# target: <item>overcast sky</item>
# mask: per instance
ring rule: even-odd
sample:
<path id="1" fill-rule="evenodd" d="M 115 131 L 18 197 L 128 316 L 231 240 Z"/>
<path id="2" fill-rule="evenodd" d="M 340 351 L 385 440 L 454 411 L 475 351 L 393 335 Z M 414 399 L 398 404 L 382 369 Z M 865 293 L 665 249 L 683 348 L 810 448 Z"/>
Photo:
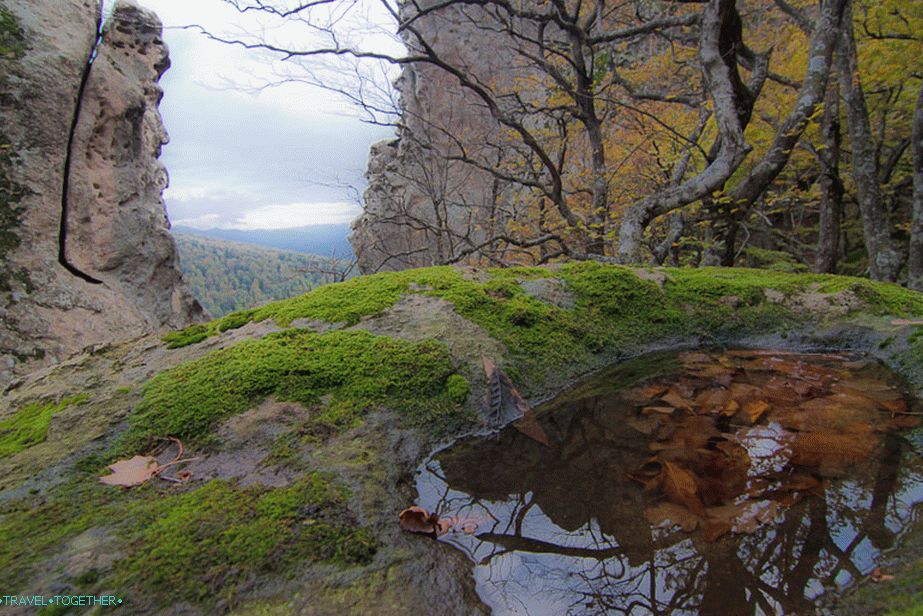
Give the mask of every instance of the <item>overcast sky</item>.
<path id="1" fill-rule="evenodd" d="M 198 23 L 219 34 L 232 33 L 240 29 L 240 15 L 219 0 L 137 0 L 158 13 L 166 27 L 164 37 L 170 49 L 172 65 L 160 82 L 165 92 L 160 108 L 170 139 L 161 156 L 170 174 L 170 186 L 164 195 L 172 224 L 205 228 L 270 229 L 347 222 L 359 214 L 359 207 L 346 188 L 332 186 L 338 183 L 364 188 L 363 177 L 369 145 L 392 136 L 391 130 L 362 123 L 348 106 L 329 92 L 303 84 L 288 84 L 254 93 L 227 84 L 253 82 L 269 75 L 269 64 L 247 51 L 207 40 L 201 33 L 168 27 Z"/>

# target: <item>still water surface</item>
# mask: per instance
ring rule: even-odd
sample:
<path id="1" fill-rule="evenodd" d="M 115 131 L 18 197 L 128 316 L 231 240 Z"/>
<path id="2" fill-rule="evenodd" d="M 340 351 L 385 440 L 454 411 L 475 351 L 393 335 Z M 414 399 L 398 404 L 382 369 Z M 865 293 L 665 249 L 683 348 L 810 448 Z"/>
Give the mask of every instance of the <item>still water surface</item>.
<path id="1" fill-rule="evenodd" d="M 460 442 L 430 458 L 418 477 L 419 504 L 444 516 L 457 516 L 458 528 L 439 538 L 469 555 L 480 596 L 498 614 L 771 614 L 812 612 L 815 598 L 872 572 L 878 559 L 923 512 L 923 436 L 910 428 L 923 408 L 888 370 L 878 363 L 840 355 L 801 355 L 740 351 L 727 354 L 684 353 L 652 356 L 592 377 L 536 411 L 550 447 L 511 427 L 494 436 Z"/>

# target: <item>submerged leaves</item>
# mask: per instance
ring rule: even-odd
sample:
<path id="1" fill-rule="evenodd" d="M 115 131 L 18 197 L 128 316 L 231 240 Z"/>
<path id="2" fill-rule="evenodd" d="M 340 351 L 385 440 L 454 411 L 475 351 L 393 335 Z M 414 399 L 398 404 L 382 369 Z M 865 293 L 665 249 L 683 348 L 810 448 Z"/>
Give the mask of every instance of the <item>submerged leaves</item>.
<path id="1" fill-rule="evenodd" d="M 901 393 L 886 383 L 852 375 L 850 370 L 861 366 L 840 355 L 805 355 L 759 351 L 732 351 L 720 357 L 698 352 L 679 355 L 685 370 L 675 382 L 648 383 L 621 393 L 620 398 L 637 408 L 627 421 L 629 426 L 652 439 L 649 446 L 653 456 L 628 476 L 662 499 L 646 508 L 645 516 L 654 528 L 675 525 L 689 533 L 699 528 L 705 541 L 714 541 L 729 533 L 753 533 L 762 525 L 771 523 L 782 510 L 807 495 L 823 495 L 826 478 L 840 477 L 850 469 L 871 459 L 881 444 L 881 433 L 918 425 Z"/>

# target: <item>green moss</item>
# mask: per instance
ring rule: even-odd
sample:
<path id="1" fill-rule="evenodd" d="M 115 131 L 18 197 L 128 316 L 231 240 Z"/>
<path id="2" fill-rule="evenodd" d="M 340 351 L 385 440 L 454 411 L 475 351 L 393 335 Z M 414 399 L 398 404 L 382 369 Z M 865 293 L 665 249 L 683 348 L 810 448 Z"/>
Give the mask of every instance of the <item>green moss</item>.
<path id="1" fill-rule="evenodd" d="M 530 382 L 540 382 L 564 368 L 583 363 L 592 355 L 606 349 L 618 349 L 627 356 L 647 340 L 694 335 L 719 339 L 730 335 L 775 331 L 785 323 L 795 324 L 815 317 L 806 311 L 796 312 L 767 299 L 766 288 L 788 296 L 799 292 L 836 293 L 851 289 L 874 313 L 900 315 L 923 314 L 923 296 L 894 285 L 828 275 L 796 274 L 755 269 L 701 268 L 663 268 L 666 279 L 662 286 L 639 278 L 631 268 L 587 262 L 566 264 L 556 272 L 542 268 L 514 268 L 492 271 L 486 283 L 465 279 L 459 271 L 448 266 L 379 274 L 320 288 L 300 297 L 271 304 L 233 318 L 238 320 L 272 318 L 284 325 L 300 317 L 354 323 L 362 316 L 376 314 L 393 305 L 405 293 L 418 293 L 438 297 L 452 303 L 457 313 L 484 328 L 493 337 L 504 344 L 509 351 L 508 374 L 518 374 L 528 392 Z M 561 308 L 525 294 L 518 281 L 522 279 L 556 278 L 564 281 L 577 300 L 574 309 Z M 212 323 L 207 331 L 214 334 L 218 326 Z"/>
<path id="2" fill-rule="evenodd" d="M 464 377 L 457 374 L 449 375 L 446 385 L 447 392 L 449 399 L 458 404 L 462 404 L 466 401 L 470 391 L 470 382 Z"/>
<path id="3" fill-rule="evenodd" d="M 26 48 L 25 36 L 18 22 L 15 17 L 7 8 L 0 6 L 0 57 L 13 58 L 17 58 L 21 57 Z"/>
<path id="4" fill-rule="evenodd" d="M 749 267 L 763 268 L 778 272 L 803 273 L 810 271 L 807 265 L 797 261 L 794 256 L 789 253 L 781 251 L 763 249 L 755 247 L 748 247 L 745 251 L 746 260 Z"/>
<path id="5" fill-rule="evenodd" d="M 347 492 L 325 476 L 314 472 L 289 487 L 280 489 L 240 488 L 232 483 L 215 480 L 196 490 L 165 498 L 155 503 L 139 503 L 129 513 L 141 528 L 131 537 L 137 548 L 128 561 L 121 564 L 116 578 L 122 587 L 139 583 L 159 595 L 198 601 L 233 600 L 239 586 L 256 574 L 282 571 L 303 560 L 321 561 L 350 565 L 369 563 L 379 546 L 371 533 L 352 520 L 346 507 Z"/>
<path id="6" fill-rule="evenodd" d="M 216 351 L 163 373 L 152 380 L 142 390 L 143 398 L 129 418 L 129 427 L 121 442 L 120 452 L 143 448 L 150 437 L 171 435 L 193 443 L 205 443 L 216 423 L 226 417 L 246 410 L 269 395 L 308 406 L 320 406 L 320 397 L 330 393 L 331 399 L 315 420 L 336 430 L 354 425 L 364 412 L 378 404 L 386 404 L 401 411 L 412 424 L 442 428 L 459 423 L 463 417 L 453 409 L 446 388 L 446 380 L 453 371 L 446 346 L 436 341 L 410 342 L 375 336 L 363 331 L 338 331 L 322 334 L 295 329 L 271 334 L 261 339 L 242 342 L 232 347 Z"/>
<path id="7" fill-rule="evenodd" d="M 31 591 L 25 585 L 63 553 L 66 544 L 90 528 L 106 528 L 111 538 L 111 550 L 128 554 L 109 569 L 84 571 L 68 581 L 87 594 L 115 588 L 136 605 L 150 598 L 169 601 L 233 599 L 241 584 L 252 583 L 253 576 L 295 571 L 302 561 L 318 561 L 344 567 L 367 564 L 379 548 L 374 535 L 357 521 L 348 508 L 349 492 L 327 475 L 311 471 L 285 488 L 242 487 L 232 482 L 215 480 L 191 490 L 153 483 L 125 491 L 96 483 L 97 470 L 87 475 L 78 473 L 48 496 L 38 495 L 6 505 L 0 516 L 0 583 L 11 595 Z"/>
<path id="8" fill-rule="evenodd" d="M 210 333 L 210 328 L 203 324 L 196 324 L 181 330 L 167 333 L 162 340 L 167 343 L 167 349 L 173 349 L 180 348 L 186 346 L 202 341 L 209 337 Z"/>
<path id="9" fill-rule="evenodd" d="M 50 422 L 53 416 L 69 406 L 86 402 L 90 398 L 86 393 L 66 398 L 57 403 L 44 403 L 38 402 L 29 404 L 18 410 L 9 418 L 0 422 L 0 459 L 10 456 L 45 440 Z"/>

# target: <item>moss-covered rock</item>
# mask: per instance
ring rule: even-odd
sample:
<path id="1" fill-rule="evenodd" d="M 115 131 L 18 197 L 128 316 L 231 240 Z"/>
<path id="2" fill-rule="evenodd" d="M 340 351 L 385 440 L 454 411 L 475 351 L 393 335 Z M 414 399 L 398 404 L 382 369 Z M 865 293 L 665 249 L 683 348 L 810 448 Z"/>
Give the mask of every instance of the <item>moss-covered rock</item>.
<path id="1" fill-rule="evenodd" d="M 484 428 L 482 353 L 500 363 L 522 393 L 535 400 L 549 396 L 591 370 L 659 348 L 718 343 L 861 350 L 881 358 L 923 390 L 923 329 L 913 323 L 923 317 L 923 295 L 896 286 L 854 278 L 756 270 L 655 268 L 636 269 L 592 263 L 574 263 L 553 267 L 478 271 L 462 268 L 438 267 L 361 277 L 168 335 L 95 353 L 33 376 L 5 395 L 0 425 L 27 425 L 31 436 L 47 430 L 47 443 L 28 436 L 0 464 L 0 587 L 17 593 L 64 587 L 82 593 L 117 590 L 130 599 L 133 613 L 156 612 L 168 601 L 191 613 L 241 609 L 241 613 L 428 612 L 468 614 L 481 611 L 464 557 L 442 546 L 403 535 L 394 524 L 395 513 L 413 500 L 412 470 L 443 439 Z M 166 435 L 181 438 L 196 470 L 188 485 L 155 481 L 129 491 L 98 485 L 95 479 L 114 458 L 147 453 Z M 89 403 L 57 409 L 47 404 L 89 393 Z M 234 474 L 222 474 L 225 462 L 241 457 Z M 107 538 L 89 552 L 84 537 Z"/>

